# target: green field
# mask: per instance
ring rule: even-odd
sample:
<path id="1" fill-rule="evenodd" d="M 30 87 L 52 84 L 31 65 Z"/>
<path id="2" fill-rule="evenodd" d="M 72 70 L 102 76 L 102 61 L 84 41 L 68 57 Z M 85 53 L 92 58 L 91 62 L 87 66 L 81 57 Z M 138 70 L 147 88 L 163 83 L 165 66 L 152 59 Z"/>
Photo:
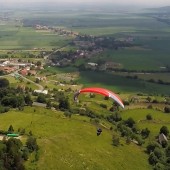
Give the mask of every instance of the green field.
<path id="1" fill-rule="evenodd" d="M 27 170 L 115 170 L 150 170 L 154 168 L 149 165 L 145 146 L 151 141 L 155 141 L 161 127 L 166 125 L 170 130 L 170 115 L 157 110 L 162 110 L 165 106 L 165 94 L 168 99 L 170 92 L 170 85 L 166 85 L 148 82 L 147 80 L 153 79 L 157 81 L 160 79 L 166 82 L 170 82 L 170 75 L 169 71 L 170 65 L 170 29 L 168 25 L 142 13 L 136 13 L 124 11 L 120 12 L 113 12 L 85 10 L 58 10 L 57 9 L 42 11 L 38 9 L 30 9 L 14 11 L 10 11 L 8 15 L 10 19 L 7 21 L 0 20 L 0 54 L 4 55 L 8 53 L 8 58 L 13 55 L 17 58 L 25 58 L 35 62 L 40 59 L 44 63 L 46 61 L 36 56 L 42 51 L 51 51 L 53 48 L 68 51 L 80 48 L 69 44 L 74 37 L 60 36 L 56 33 L 42 30 L 36 31 L 33 27 L 38 24 L 54 27 L 60 27 L 83 34 L 99 36 L 111 36 L 120 41 L 125 39 L 132 38 L 132 47 L 113 49 L 105 49 L 102 53 L 86 58 L 81 57 L 67 67 L 60 67 L 44 66 L 45 69 L 38 72 L 37 76 L 46 76 L 48 81 L 42 81 L 39 83 L 49 90 L 49 95 L 47 99 L 57 103 L 56 99 L 54 100 L 55 93 L 51 89 L 62 90 L 67 98 L 68 96 L 71 109 L 75 111 L 70 118 L 65 117 L 62 111 L 47 109 L 40 107 L 29 107 L 25 106 L 24 110 L 12 109 L 8 112 L 0 115 L 0 130 L 7 130 L 11 124 L 14 128 L 15 132 L 20 128 L 25 128 L 27 134 L 31 131 L 36 138 L 39 146 L 39 160 L 35 162 L 35 154 L 31 154 L 29 159 L 25 164 Z M 74 92 L 84 87 L 102 87 L 111 90 L 120 95 L 121 99 L 129 101 L 132 97 L 140 99 L 138 103 L 132 103 L 119 111 L 124 121 L 131 116 L 136 122 L 137 126 L 141 129 L 148 128 L 151 132 L 143 146 L 138 146 L 132 142 L 126 145 L 126 138 L 120 137 L 120 134 L 116 130 L 115 124 L 111 124 L 105 120 L 97 118 L 95 119 L 100 121 L 100 125 L 88 117 L 78 115 L 76 109 L 87 108 L 94 113 L 96 117 L 105 117 L 115 112 L 108 111 L 113 104 L 113 100 L 104 100 L 104 96 L 98 95 L 91 99 L 89 93 L 80 95 L 78 105 L 73 100 Z M 116 72 L 111 70 L 97 71 L 81 71 L 77 67 L 83 64 L 85 65 L 89 62 L 93 62 L 97 63 L 100 61 L 118 63 L 122 72 Z M 18 80 L 11 76 L 5 76 L 10 82 L 10 87 L 27 86 L 33 89 L 39 88 L 34 84 Z M 151 103 L 146 102 L 148 96 L 151 96 L 152 100 L 156 99 L 159 103 L 152 104 L 154 109 L 146 109 Z M 112 137 L 114 134 L 120 138 L 120 145 L 117 147 L 113 146 Z M 103 133 L 99 136 L 96 135 L 96 129 L 102 126 Z M 147 114 L 151 114 L 154 119 L 149 121 L 145 119 Z M 29 79 L 35 81 L 35 76 L 28 76 Z M 36 58 L 29 58 L 29 54 L 34 54 Z M 137 79 L 128 77 L 138 75 Z M 101 104 L 105 104 L 107 109 L 101 107 Z M 21 140 L 26 141 L 26 134 Z M 0 11 L 0 19 L 4 13 Z M 109 130 L 111 126 L 114 130 Z M 16 19 L 20 19 L 19 23 Z M 64 91 L 67 89 L 69 92 Z"/>
<path id="2" fill-rule="evenodd" d="M 145 80 L 150 80 L 152 79 L 156 81 L 161 80 L 165 82 L 170 82 L 170 73 L 128 73 L 122 72 L 124 73 L 119 72 L 116 72 L 112 74 L 123 76 L 127 77 L 125 76 L 136 76 L 140 79 Z"/>
<path id="3" fill-rule="evenodd" d="M 154 140 L 155 138 L 159 133 L 160 129 L 163 126 L 167 126 L 169 130 L 170 128 L 170 115 L 168 114 L 166 114 L 160 111 L 149 109 L 135 109 L 131 110 L 126 110 L 121 113 L 123 119 L 127 119 L 127 118 L 131 117 L 137 122 L 137 126 L 142 129 L 147 128 L 151 131 L 150 135 L 149 140 Z M 146 115 L 149 114 L 152 116 L 153 120 L 148 121 L 147 119 L 146 121 Z"/>
<path id="4" fill-rule="evenodd" d="M 59 48 L 63 46 L 67 45 L 70 39 L 66 37 L 51 33 L 52 32 L 36 31 L 36 30 L 32 28 L 20 27 L 22 28 L 17 28 L 13 25 L 8 25 L 8 22 L 7 25 L 3 26 L 0 25 L 0 49 L 12 50 L 16 49 L 26 49 L 43 48 L 48 49 L 46 50 L 53 48 Z"/>
<path id="5" fill-rule="evenodd" d="M 32 130 L 33 134 L 37 137 L 38 143 L 40 147 L 40 158 L 37 162 L 31 161 L 34 159 L 33 155 L 26 163 L 26 168 L 31 170 L 32 169 L 50 170 L 59 169 L 93 169 L 99 170 L 105 169 L 112 170 L 134 169 L 137 167 L 144 170 L 151 169 L 147 162 L 147 156 L 141 148 L 133 144 L 127 145 L 123 139 L 121 141 L 121 146 L 117 147 L 112 146 L 111 136 L 112 137 L 110 130 L 103 129 L 102 135 L 98 137 L 96 135 L 96 126 L 90 123 L 88 118 L 78 116 L 74 116 L 70 119 L 63 117 L 62 113 L 44 109 L 40 108 L 29 107 L 25 108 L 24 112 L 17 111 L 11 111 L 8 113 L 0 115 L 1 129 L 6 130 L 11 123 L 13 125 L 14 129 L 25 128 L 27 133 Z M 36 110 L 34 113 L 34 109 Z"/>
<path id="6" fill-rule="evenodd" d="M 121 93 L 140 93 L 159 94 L 170 94 L 169 85 L 162 85 L 145 82 L 141 80 L 128 79 L 128 78 L 122 76 L 116 75 L 109 73 L 97 72 L 87 71 L 83 71 L 85 72 L 80 72 L 80 74 L 79 83 L 83 84 L 85 87 L 92 86 L 101 87 L 105 87 L 114 91 Z"/>
<path id="7" fill-rule="evenodd" d="M 96 56 L 89 61 L 95 62 L 99 61 L 101 59 L 106 61 L 110 61 L 114 62 L 119 63 L 123 66 L 121 67 L 124 68 L 128 70 L 133 70 L 140 71 L 144 70 L 145 71 L 151 71 L 160 70 L 164 71 L 164 70 L 160 68 L 165 67 L 170 63 L 170 59 L 168 53 L 162 53 L 162 50 L 152 50 L 138 49 L 140 50 L 132 49 L 121 49 L 119 50 L 109 50 L 102 53 Z"/>

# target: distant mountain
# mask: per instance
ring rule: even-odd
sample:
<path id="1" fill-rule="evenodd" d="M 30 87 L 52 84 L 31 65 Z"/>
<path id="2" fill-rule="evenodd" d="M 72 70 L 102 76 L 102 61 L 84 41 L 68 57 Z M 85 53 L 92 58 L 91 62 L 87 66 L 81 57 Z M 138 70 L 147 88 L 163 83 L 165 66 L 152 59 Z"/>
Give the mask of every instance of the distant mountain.
<path id="1" fill-rule="evenodd" d="M 154 8 L 150 8 L 148 9 L 154 12 L 168 13 L 170 13 L 170 6 L 163 6 L 165 7 Z"/>

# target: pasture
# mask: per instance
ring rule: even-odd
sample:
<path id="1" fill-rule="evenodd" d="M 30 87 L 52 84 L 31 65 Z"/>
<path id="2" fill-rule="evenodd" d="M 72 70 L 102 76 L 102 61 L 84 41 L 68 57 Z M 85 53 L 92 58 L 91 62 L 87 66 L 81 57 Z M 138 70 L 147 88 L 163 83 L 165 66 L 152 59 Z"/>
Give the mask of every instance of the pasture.
<path id="1" fill-rule="evenodd" d="M 127 145 L 123 139 L 121 139 L 121 145 L 118 147 L 114 147 L 112 144 L 112 132 L 106 129 L 105 128 L 100 136 L 96 136 L 96 125 L 90 123 L 89 118 L 79 116 L 75 115 L 71 118 L 65 118 L 62 113 L 57 111 L 53 112 L 53 111 L 41 108 L 27 107 L 23 112 L 15 110 L 0 115 L 1 129 L 5 130 L 12 124 L 16 132 L 18 128 L 25 128 L 27 133 L 31 130 L 36 137 L 37 137 L 37 141 L 40 148 L 39 155 L 39 160 L 35 163 L 33 154 L 30 159 L 26 163 L 26 169 L 39 169 L 43 170 L 64 169 L 72 169 L 76 170 L 81 169 L 89 169 L 98 170 L 107 169 L 112 170 L 134 169 L 137 167 L 142 170 L 147 170 L 152 169 L 147 162 L 147 155 L 145 154 L 143 149 L 133 144 Z"/>
<path id="2" fill-rule="evenodd" d="M 155 137 L 159 134 L 160 128 L 163 126 L 167 126 L 169 130 L 170 128 L 170 115 L 162 112 L 163 111 L 159 111 L 151 109 L 134 109 L 130 110 L 125 110 L 121 112 L 121 115 L 123 119 L 129 119 L 127 118 L 131 117 L 136 121 L 137 125 L 140 129 L 148 128 L 151 132 L 148 140 L 155 140 Z M 149 114 L 151 115 L 153 119 L 151 120 L 146 120 L 146 115 Z"/>

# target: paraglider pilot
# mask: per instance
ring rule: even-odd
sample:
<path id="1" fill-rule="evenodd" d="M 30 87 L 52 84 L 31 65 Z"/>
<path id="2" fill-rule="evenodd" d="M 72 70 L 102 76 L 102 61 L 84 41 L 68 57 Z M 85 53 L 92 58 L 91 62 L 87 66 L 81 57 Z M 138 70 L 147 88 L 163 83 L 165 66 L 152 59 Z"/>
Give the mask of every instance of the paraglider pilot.
<path id="1" fill-rule="evenodd" d="M 102 130 L 103 129 L 99 128 L 97 130 L 97 136 L 99 136 L 101 134 Z"/>

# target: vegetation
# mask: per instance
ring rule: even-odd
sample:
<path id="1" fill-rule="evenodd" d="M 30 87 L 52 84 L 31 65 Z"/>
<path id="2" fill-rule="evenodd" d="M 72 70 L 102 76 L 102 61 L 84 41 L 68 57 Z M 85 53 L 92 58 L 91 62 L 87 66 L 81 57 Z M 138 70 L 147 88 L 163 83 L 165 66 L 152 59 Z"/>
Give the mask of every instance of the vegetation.
<path id="1" fill-rule="evenodd" d="M 170 165 L 169 125 L 170 119 L 169 115 L 170 111 L 170 84 L 169 75 L 170 69 L 169 50 L 170 37 L 168 25 L 169 21 L 162 18 L 164 14 L 150 13 L 123 13 L 119 14 L 86 10 L 81 13 L 77 10 L 69 11 L 46 11 L 46 13 L 28 8 L 24 11 L 8 13 L 2 9 L 0 16 L 0 50 L 1 65 L 7 60 L 15 60 L 19 63 L 29 63 L 31 70 L 37 73 L 20 76 L 17 69 L 11 73 L 0 70 L 0 119 L 1 125 L 0 133 L 3 139 L 0 143 L 0 169 L 39 169 L 43 170 L 51 169 L 137 169 L 168 169 Z M 73 99 L 73 94 L 81 88 L 89 86 L 104 87 L 114 91 L 122 98 L 125 109 L 119 108 L 110 98 L 91 93 L 80 95 L 79 102 L 75 103 Z M 16 132 L 20 135 L 20 139 L 12 138 L 5 140 L 4 135 Z M 102 128 L 101 135 L 96 135 L 96 129 Z M 27 69 L 29 68 L 20 65 L 19 69 Z M 43 90 L 47 90 L 48 94 L 43 94 Z M 33 90 L 39 88 L 39 93 Z M 162 134 L 163 140 L 159 139 Z M 8 64 L 9 70 L 12 66 Z M 20 17 L 24 18 L 18 21 Z M 2 17 L 7 15 L 7 18 Z"/>

